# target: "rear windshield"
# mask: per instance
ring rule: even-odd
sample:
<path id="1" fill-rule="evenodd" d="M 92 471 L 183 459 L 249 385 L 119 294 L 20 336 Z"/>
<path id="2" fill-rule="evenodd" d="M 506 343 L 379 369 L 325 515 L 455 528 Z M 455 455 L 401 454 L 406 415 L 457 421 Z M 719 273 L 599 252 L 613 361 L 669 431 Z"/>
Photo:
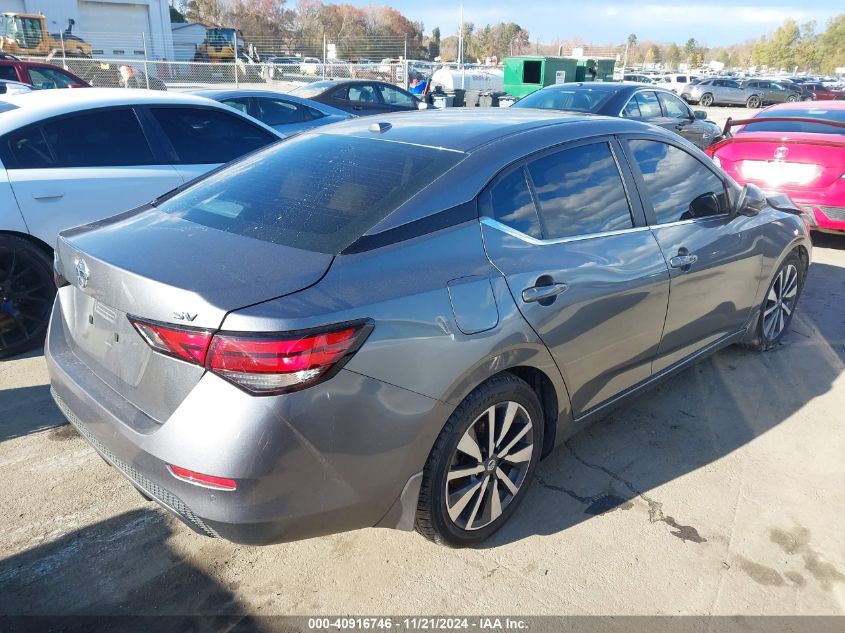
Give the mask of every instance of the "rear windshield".
<path id="1" fill-rule="evenodd" d="M 601 91 L 570 89 L 554 89 L 552 90 L 540 90 L 528 95 L 515 104 L 520 107 L 529 108 L 556 109 L 589 113 L 598 111 L 601 106 L 614 94 L 608 91 Z"/>
<path id="2" fill-rule="evenodd" d="M 795 117 L 815 119 L 820 119 L 845 123 L 845 109 L 841 110 L 818 108 L 808 109 L 774 110 L 760 113 L 755 117 L 755 123 L 744 126 L 739 132 L 785 132 L 831 134 L 845 135 L 845 128 L 817 123 L 797 121 L 766 121 L 765 119 L 771 117 Z"/>
<path id="3" fill-rule="evenodd" d="M 336 255 L 357 240 L 366 231 L 464 158 L 464 153 L 379 139 L 359 138 L 329 134 L 309 134 L 276 144 L 230 165 L 158 204 L 159 210 L 208 227 L 277 244 Z"/>

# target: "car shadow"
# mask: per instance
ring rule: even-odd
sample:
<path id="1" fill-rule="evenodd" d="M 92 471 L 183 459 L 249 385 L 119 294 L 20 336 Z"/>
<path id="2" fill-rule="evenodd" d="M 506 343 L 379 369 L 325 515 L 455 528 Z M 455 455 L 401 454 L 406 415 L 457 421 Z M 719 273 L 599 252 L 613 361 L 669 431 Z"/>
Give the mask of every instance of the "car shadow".
<path id="1" fill-rule="evenodd" d="M 813 232 L 812 235 L 812 242 L 814 247 L 821 248 L 826 248 L 838 250 L 845 250 L 845 233 L 840 235 L 836 234 Z"/>
<path id="2" fill-rule="evenodd" d="M 686 541 L 703 542 L 708 537 L 692 525 L 685 525 L 683 517 L 674 518 L 648 491 L 713 462 L 771 430 L 816 397 L 826 393 L 845 368 L 845 319 L 841 307 L 845 301 L 845 268 L 814 263 L 790 331 L 778 348 L 762 354 L 736 346 L 722 351 L 671 378 L 654 389 L 625 404 L 604 419 L 577 433 L 539 464 L 531 489 L 511 521 L 481 547 L 492 548 L 538 534 L 554 534 L 606 512 L 628 510 L 637 497 L 648 505 L 649 521 L 666 523 L 671 534 Z"/>
<path id="3" fill-rule="evenodd" d="M 68 423 L 59 411 L 51 397 L 49 385 L 31 386 L 0 390 L 0 442 L 61 426 Z"/>
<path id="4" fill-rule="evenodd" d="M 21 630 L 48 630 L 43 623 L 32 616 L 56 616 L 58 626 L 49 630 L 83 630 L 87 631 L 142 630 L 171 631 L 204 630 L 195 617 L 211 613 L 215 614 L 215 630 L 255 630 L 232 589 L 226 588 L 187 561 L 168 545 L 176 520 L 168 517 L 161 510 L 137 509 L 65 534 L 60 538 L 0 560 L 0 614 L 4 630 L 14 630 L 15 621 L 22 626 Z M 127 616 L 131 615 L 186 616 L 157 618 L 155 622 L 123 620 L 116 622 L 105 616 Z"/>

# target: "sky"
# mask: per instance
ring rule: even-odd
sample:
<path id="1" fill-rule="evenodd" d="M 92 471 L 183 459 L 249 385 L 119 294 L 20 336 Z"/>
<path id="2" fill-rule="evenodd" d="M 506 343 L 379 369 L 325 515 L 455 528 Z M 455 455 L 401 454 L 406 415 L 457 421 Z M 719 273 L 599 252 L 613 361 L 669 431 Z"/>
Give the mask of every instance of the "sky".
<path id="1" fill-rule="evenodd" d="M 752 0 L 672 1 L 660 0 L 638 2 L 606 0 L 559 1 L 545 0 L 466 0 L 464 4 L 464 21 L 480 25 L 502 22 L 515 22 L 530 32 L 532 41 L 550 42 L 557 39 L 565 40 L 577 36 L 592 44 L 622 44 L 630 33 L 635 33 L 640 41 L 650 40 L 683 43 L 692 37 L 708 46 L 721 46 L 741 42 L 774 31 L 786 18 L 792 17 L 800 24 L 815 19 L 820 32 L 829 18 L 845 11 L 845 3 L 840 0 Z M 436 0 L 342 0 L 355 5 L 385 4 L 392 6 L 414 21 L 422 21 L 428 35 L 433 27 L 439 26 L 443 37 L 458 32 L 460 2 L 449 3 Z"/>

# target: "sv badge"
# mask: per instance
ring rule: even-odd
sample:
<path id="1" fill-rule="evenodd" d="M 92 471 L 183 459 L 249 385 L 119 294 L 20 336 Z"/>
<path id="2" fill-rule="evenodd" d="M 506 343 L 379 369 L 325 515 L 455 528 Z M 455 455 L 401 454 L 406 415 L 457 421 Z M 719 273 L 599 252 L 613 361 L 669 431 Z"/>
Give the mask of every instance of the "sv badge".
<path id="1" fill-rule="evenodd" d="M 176 320 L 192 322 L 198 317 L 198 312 L 193 314 L 186 312 L 174 312 L 173 316 Z"/>

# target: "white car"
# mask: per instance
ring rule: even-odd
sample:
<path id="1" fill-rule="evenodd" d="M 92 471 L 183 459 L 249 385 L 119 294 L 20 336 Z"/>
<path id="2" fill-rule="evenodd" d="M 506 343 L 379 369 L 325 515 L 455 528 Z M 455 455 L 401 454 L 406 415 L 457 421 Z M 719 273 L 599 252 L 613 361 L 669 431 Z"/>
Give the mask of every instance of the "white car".
<path id="1" fill-rule="evenodd" d="M 696 76 L 682 73 L 678 74 L 671 73 L 654 78 L 656 84 L 661 87 L 679 95 L 682 94 L 684 87 L 691 82 L 699 77 Z"/>
<path id="2" fill-rule="evenodd" d="M 0 103 L 0 359 L 37 345 L 43 337 L 52 300 L 52 248 L 61 230 L 101 219 L 144 204 L 230 160 L 279 140 L 282 136 L 273 129 L 222 104 L 203 97 L 155 91 L 94 88 L 62 91 L 62 99 L 56 99 L 55 91 L 41 90 L 25 94 L 4 96 Z"/>

